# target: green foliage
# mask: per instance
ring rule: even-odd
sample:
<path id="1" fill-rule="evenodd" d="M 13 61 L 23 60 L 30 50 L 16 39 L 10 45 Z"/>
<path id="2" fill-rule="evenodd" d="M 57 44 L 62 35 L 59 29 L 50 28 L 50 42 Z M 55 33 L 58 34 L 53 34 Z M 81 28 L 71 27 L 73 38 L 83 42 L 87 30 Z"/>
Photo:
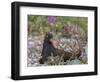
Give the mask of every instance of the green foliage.
<path id="1" fill-rule="evenodd" d="M 60 32 L 65 24 L 69 24 L 67 25 L 72 26 L 76 24 L 79 24 L 81 28 L 82 29 L 86 32 L 85 33 L 87 32 L 87 21 L 88 23 L 87 17 L 77 17 L 63 16 L 58 16 L 56 22 L 54 24 L 50 24 L 48 21 L 48 16 L 42 16 L 28 15 L 28 27 L 29 31 L 28 29 L 29 33 L 36 32 L 40 35 L 43 33 L 50 31 L 52 29 L 57 30 L 55 31 Z"/>

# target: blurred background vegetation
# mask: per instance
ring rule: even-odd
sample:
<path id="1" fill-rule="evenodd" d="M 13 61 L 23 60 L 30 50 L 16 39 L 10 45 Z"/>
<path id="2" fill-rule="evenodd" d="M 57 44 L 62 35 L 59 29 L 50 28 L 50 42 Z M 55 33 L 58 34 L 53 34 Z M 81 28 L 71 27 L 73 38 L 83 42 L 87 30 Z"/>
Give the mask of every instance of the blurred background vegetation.
<path id="1" fill-rule="evenodd" d="M 75 26 L 73 25 L 78 24 L 81 28 L 82 29 L 83 29 L 86 34 L 87 32 L 88 22 L 87 17 L 77 17 L 63 16 L 58 16 L 56 17 L 56 21 L 53 25 L 53 22 L 52 24 L 48 22 L 48 16 L 37 16 L 33 15 L 35 16 L 31 15 L 28 15 L 28 32 L 29 34 L 33 32 L 37 32 L 35 33 L 40 34 L 50 31 L 51 28 L 52 30 L 52 28 L 56 29 L 57 33 L 58 32 L 62 31 L 63 26 L 66 24 L 70 26 Z"/>

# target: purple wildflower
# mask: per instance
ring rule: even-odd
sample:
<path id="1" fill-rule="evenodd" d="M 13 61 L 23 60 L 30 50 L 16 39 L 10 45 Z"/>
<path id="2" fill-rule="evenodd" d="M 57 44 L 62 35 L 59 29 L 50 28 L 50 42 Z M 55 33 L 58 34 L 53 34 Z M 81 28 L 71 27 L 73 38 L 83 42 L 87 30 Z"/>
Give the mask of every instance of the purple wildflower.
<path id="1" fill-rule="evenodd" d="M 48 22 L 51 23 L 55 23 L 56 21 L 56 17 L 54 16 L 48 16 Z"/>
<path id="2" fill-rule="evenodd" d="M 69 32 L 69 26 L 68 25 L 64 25 L 64 32 Z"/>
<path id="3" fill-rule="evenodd" d="M 75 32 L 79 34 L 80 32 L 80 27 L 81 26 L 77 25 L 75 27 Z"/>

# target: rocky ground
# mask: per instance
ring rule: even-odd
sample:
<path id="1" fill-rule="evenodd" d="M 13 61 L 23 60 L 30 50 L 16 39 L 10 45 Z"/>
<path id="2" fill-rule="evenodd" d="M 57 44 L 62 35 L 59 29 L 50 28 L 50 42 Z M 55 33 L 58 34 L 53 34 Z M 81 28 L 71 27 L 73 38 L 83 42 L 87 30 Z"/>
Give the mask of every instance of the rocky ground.
<path id="1" fill-rule="evenodd" d="M 44 64 L 40 64 L 39 61 L 40 57 L 41 59 L 41 54 L 43 46 L 43 39 L 40 38 L 42 37 L 40 37 L 29 35 L 28 38 L 28 44 L 27 42 L 28 46 L 28 52 L 27 50 L 28 53 L 27 58 L 28 56 L 27 61 L 27 65 L 28 67 L 35 66 L 44 66 L 49 65 L 50 61 L 52 63 L 52 60 L 54 63 L 55 60 L 55 58 L 51 56 L 51 60 L 48 61 Z M 86 64 L 87 62 L 87 46 L 86 43 L 84 47 L 85 51 L 83 52 L 82 52 L 80 57 L 73 60 L 66 60 L 66 62 L 61 61 L 60 63 L 59 59 L 61 58 L 58 57 L 56 58 L 56 62 L 58 63 L 55 63 L 52 65 L 57 65 L 55 64 L 60 65 L 69 65 L 82 64 Z M 77 41 L 74 39 L 72 39 L 60 38 L 59 43 L 57 47 L 57 48 L 62 49 L 66 50 L 64 51 L 69 51 L 70 53 L 71 49 L 72 48 L 68 47 L 68 44 L 74 45 L 72 44 L 75 43 L 76 43 L 76 44 L 77 45 L 72 47 L 78 48 L 77 44 Z M 57 58 L 58 58 L 58 62 L 57 62 Z"/>

